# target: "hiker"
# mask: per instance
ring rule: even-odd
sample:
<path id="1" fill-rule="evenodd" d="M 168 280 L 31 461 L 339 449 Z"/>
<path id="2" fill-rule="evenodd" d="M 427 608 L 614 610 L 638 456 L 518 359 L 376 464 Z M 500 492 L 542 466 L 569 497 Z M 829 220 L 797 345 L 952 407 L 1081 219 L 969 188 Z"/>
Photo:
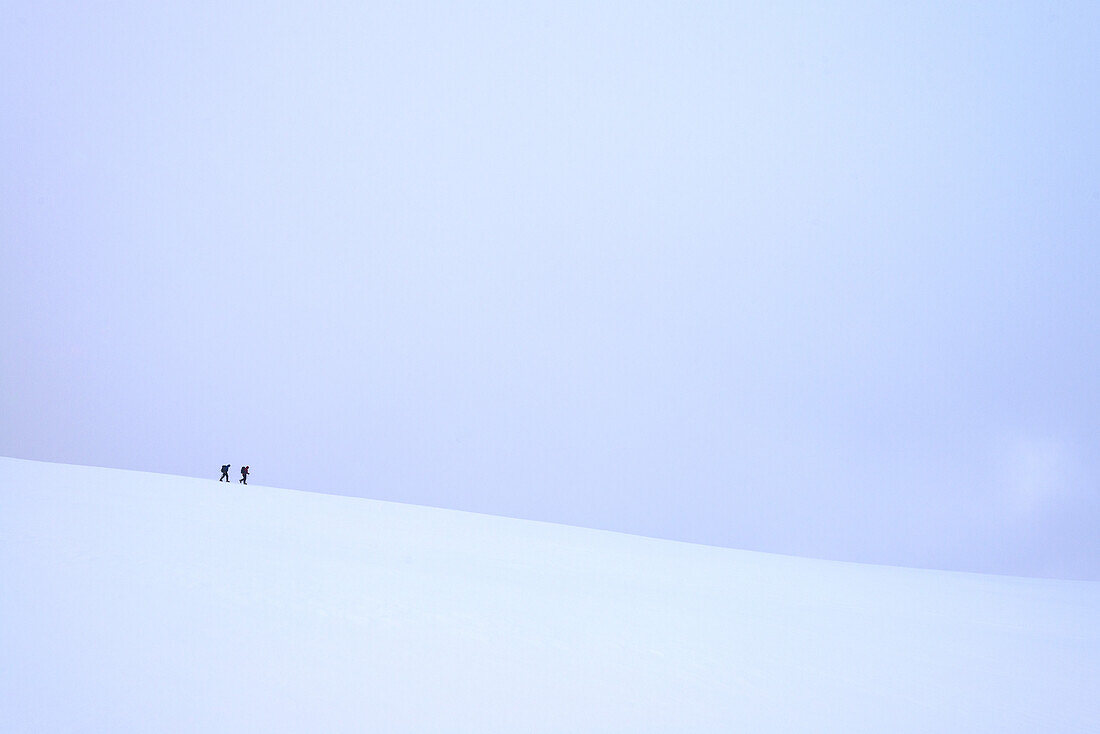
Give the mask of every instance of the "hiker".
<path id="1" fill-rule="evenodd" d="M 221 477 L 219 478 L 219 482 L 224 481 L 228 482 L 230 481 L 228 473 L 230 467 L 229 463 L 225 465 L 222 465 L 221 470 Z"/>
<path id="2" fill-rule="evenodd" d="M 241 466 L 241 478 L 238 483 L 247 484 L 247 479 L 249 472 L 249 466 Z"/>

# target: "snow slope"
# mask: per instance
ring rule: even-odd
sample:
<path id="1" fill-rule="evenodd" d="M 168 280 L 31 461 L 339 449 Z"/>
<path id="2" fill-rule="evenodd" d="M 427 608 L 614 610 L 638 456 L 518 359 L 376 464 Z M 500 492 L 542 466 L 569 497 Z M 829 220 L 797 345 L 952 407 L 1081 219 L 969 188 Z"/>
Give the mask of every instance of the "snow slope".
<path id="1" fill-rule="evenodd" d="M 144 473 L 0 459 L 0 729 L 4 732 L 846 732 L 1100 732 L 1100 584 L 988 576 L 828 562 L 671 542 L 577 528 L 360 499 Z"/>

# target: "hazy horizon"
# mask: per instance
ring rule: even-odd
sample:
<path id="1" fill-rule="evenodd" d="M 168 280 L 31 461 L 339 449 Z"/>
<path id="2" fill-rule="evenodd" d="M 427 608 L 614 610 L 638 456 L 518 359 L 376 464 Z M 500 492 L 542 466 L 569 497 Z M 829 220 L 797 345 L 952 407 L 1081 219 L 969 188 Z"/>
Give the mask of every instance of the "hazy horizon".
<path id="1" fill-rule="evenodd" d="M 717 545 L 842 560 L 1023 575 L 1100 579 L 1100 379 L 1100 265 L 1099 6 L 1083 4 L 928 7 L 779 3 L 765 7 L 502 4 L 465 5 L 312 3 L 271 9 L 232 2 L 71 8 L 11 2 L 0 35 L 0 188 L 0 456 L 211 477 L 226 463 L 252 466 L 251 482 L 455 508 Z"/>

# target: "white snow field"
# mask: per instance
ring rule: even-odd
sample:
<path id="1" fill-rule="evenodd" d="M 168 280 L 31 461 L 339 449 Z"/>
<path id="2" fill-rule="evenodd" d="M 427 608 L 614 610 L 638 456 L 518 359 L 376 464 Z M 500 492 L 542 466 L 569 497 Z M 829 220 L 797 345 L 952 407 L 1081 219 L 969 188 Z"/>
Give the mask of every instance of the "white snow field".
<path id="1" fill-rule="evenodd" d="M 608 532 L 361 499 L 214 481 L 171 476 L 0 458 L 0 732 L 846 732 L 1100 732 L 1100 585 L 829 562 L 665 541 Z"/>

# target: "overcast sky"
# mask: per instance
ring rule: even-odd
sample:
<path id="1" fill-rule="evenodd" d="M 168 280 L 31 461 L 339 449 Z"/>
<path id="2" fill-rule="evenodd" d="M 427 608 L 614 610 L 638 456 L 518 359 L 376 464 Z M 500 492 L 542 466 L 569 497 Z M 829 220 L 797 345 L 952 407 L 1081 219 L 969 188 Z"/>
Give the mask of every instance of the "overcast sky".
<path id="1" fill-rule="evenodd" d="M 772 3 L 239 3 L 4 3 L 0 39 L 0 455 L 218 478 L 220 464 L 251 464 L 254 483 L 437 505 L 714 544 L 830 558 L 1006 573 L 1100 579 L 1100 62 L 1100 4 L 1072 3 Z"/>

